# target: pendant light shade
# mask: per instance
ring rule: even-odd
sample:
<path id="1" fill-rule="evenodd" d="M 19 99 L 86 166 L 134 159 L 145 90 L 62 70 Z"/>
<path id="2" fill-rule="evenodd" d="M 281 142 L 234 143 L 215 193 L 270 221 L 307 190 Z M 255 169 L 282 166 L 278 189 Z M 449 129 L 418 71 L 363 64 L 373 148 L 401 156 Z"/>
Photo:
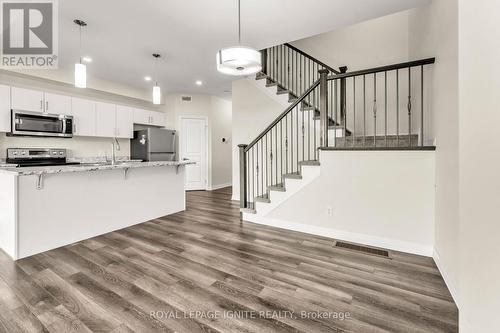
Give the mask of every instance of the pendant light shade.
<path id="1" fill-rule="evenodd" d="M 232 75 L 250 75 L 258 72 L 262 69 L 260 52 L 252 48 L 243 46 L 237 46 L 220 50 L 217 54 L 217 70 L 223 74 Z"/>
<path id="2" fill-rule="evenodd" d="M 231 47 L 219 50 L 216 56 L 217 64 L 217 70 L 223 74 L 232 75 L 252 75 L 262 70 L 262 61 L 260 52 L 250 47 L 245 46 L 241 46 L 241 17 L 240 0 L 238 0 L 238 46 Z"/>
<path id="3" fill-rule="evenodd" d="M 153 100 L 153 104 L 157 105 L 161 104 L 161 89 L 158 84 L 158 74 L 157 63 L 159 58 L 161 57 L 160 54 L 156 53 L 152 55 L 155 59 L 155 84 L 153 88 L 153 92 L 152 94 Z"/>
<path id="4" fill-rule="evenodd" d="M 157 85 L 156 84 L 153 88 L 153 104 L 157 105 L 160 104 L 161 104 L 161 88 Z"/>
<path id="5" fill-rule="evenodd" d="M 75 87 L 80 88 L 87 88 L 87 84 L 86 65 L 80 63 L 76 63 L 75 66 L 75 82 L 74 80 Z"/>
<path id="6" fill-rule="evenodd" d="M 76 88 L 86 88 L 87 84 L 86 65 L 82 64 L 82 28 L 88 25 L 83 21 L 79 19 L 74 19 L 74 23 L 79 26 L 79 37 L 80 35 L 79 42 L 80 47 L 79 52 L 80 52 L 79 59 L 79 63 L 76 63 L 75 66 L 74 83 Z"/>

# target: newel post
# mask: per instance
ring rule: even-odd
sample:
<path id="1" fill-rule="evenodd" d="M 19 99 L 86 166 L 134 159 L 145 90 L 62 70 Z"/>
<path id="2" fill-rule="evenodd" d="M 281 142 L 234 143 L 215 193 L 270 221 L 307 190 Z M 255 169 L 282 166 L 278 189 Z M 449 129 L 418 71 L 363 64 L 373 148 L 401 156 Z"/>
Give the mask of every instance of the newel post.
<path id="1" fill-rule="evenodd" d="M 239 155 L 240 177 L 240 208 L 247 208 L 247 176 L 246 178 L 247 171 L 247 167 L 246 154 L 245 149 L 246 149 L 248 145 L 244 144 L 240 144 L 238 145 L 239 149 Z"/>
<path id="2" fill-rule="evenodd" d="M 266 74 L 267 74 L 267 49 L 260 50 L 261 54 L 262 70 L 261 71 Z"/>
<path id="3" fill-rule="evenodd" d="M 346 78 L 342 78 L 341 80 L 340 78 L 340 121 L 341 122 L 337 121 L 339 125 L 344 125 L 346 121 Z M 339 67 L 340 73 L 343 74 L 347 72 L 347 66 L 342 66 L 344 67 Z"/>
<path id="4" fill-rule="evenodd" d="M 329 126 L 328 117 L 328 79 L 327 79 L 329 72 L 326 68 L 319 71 L 320 77 L 320 109 L 319 107 L 320 115 L 320 147 L 328 147 L 328 124 Z"/>

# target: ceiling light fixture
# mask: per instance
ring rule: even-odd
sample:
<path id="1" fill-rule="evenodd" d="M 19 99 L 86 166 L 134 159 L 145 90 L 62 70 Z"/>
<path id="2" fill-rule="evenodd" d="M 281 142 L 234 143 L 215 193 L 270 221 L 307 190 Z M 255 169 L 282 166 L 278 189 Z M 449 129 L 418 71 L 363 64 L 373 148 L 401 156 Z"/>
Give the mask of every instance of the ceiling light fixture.
<path id="1" fill-rule="evenodd" d="M 82 28 L 88 25 L 83 21 L 79 19 L 75 19 L 73 22 L 79 26 L 79 63 L 75 63 L 75 72 L 74 83 L 75 87 L 80 88 L 86 88 L 87 84 L 87 80 L 86 65 L 82 64 Z"/>
<path id="2" fill-rule="evenodd" d="M 144 80 L 148 82 L 152 80 L 153 79 L 149 76 L 145 76 L 144 79 Z"/>
<path id="3" fill-rule="evenodd" d="M 157 105 L 160 104 L 161 104 L 161 89 L 158 85 L 158 73 L 157 64 L 159 57 L 160 59 L 160 54 L 156 54 L 156 53 L 152 55 L 155 59 L 155 73 L 156 77 L 155 78 L 155 85 L 153 88 L 153 104 Z"/>
<path id="4" fill-rule="evenodd" d="M 261 53 L 253 48 L 241 45 L 241 17 L 240 0 L 238 0 L 238 46 L 226 48 L 219 50 L 216 57 L 217 59 L 217 70 L 223 74 L 234 75 L 250 75 L 259 72 L 262 68 Z"/>
<path id="5" fill-rule="evenodd" d="M 200 86 L 204 83 L 200 80 L 197 80 L 195 83 L 196 85 Z"/>
<path id="6" fill-rule="evenodd" d="M 86 56 L 82 58 L 83 61 L 89 63 L 90 63 L 94 60 L 90 57 Z"/>

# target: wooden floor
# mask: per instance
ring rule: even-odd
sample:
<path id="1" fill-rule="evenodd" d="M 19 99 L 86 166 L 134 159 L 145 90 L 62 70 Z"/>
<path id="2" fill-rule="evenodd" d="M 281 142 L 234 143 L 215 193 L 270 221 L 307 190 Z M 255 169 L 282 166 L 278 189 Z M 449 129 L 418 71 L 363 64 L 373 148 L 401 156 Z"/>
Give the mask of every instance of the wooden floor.
<path id="1" fill-rule="evenodd" d="M 231 202 L 230 188 L 211 192 L 189 192 L 187 211 L 101 236 L 14 262 L 0 251 L 0 332 L 10 332 L 236 332 L 457 332 L 457 309 L 432 259 L 389 251 L 389 258 L 333 247 L 331 239 L 303 234 L 239 221 L 238 205 Z"/>

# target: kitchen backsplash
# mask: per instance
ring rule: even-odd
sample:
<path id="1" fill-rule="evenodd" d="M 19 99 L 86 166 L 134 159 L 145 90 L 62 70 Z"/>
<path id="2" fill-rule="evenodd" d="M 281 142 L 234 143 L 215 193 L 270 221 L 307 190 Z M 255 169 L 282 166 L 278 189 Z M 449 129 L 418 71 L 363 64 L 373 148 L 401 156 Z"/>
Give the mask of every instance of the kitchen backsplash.
<path id="1" fill-rule="evenodd" d="M 68 157 L 73 158 L 102 158 L 111 156 L 112 146 L 112 138 L 75 137 L 66 139 L 58 138 L 47 138 L 15 137 L 9 137 L 2 133 L 0 135 L 0 159 L 4 159 L 6 156 L 6 152 L 7 148 L 63 148 L 68 150 Z M 130 139 L 119 139 L 120 147 L 120 151 L 117 151 L 117 156 L 128 157 L 130 156 Z"/>

